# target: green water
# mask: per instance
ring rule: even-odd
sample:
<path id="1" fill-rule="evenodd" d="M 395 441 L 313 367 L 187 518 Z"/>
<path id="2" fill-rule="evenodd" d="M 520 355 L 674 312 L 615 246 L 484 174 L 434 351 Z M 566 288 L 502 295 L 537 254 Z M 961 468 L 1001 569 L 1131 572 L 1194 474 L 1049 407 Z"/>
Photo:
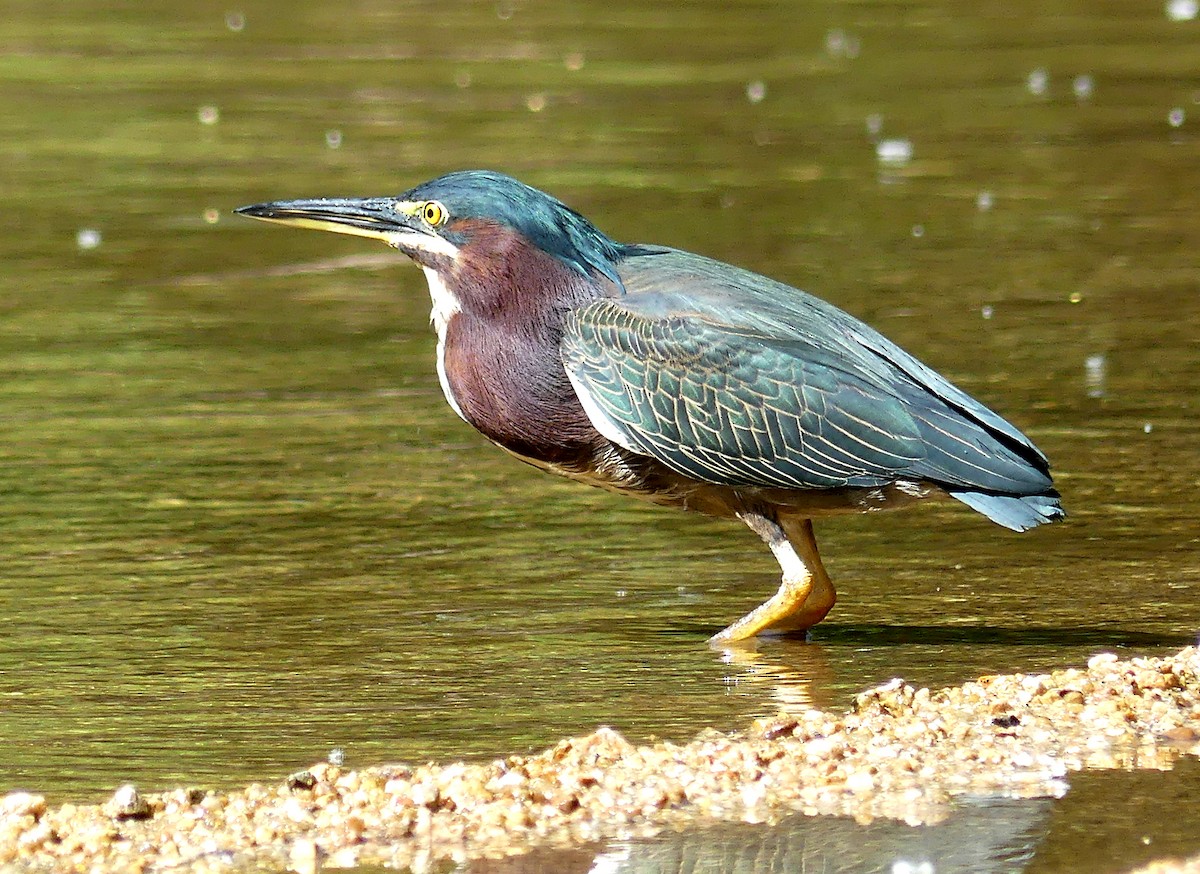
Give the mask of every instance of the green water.
<path id="1" fill-rule="evenodd" d="M 343 747 L 349 765 L 520 752 L 608 723 L 636 739 L 732 728 L 783 705 L 845 706 L 856 690 L 898 675 L 922 685 L 1077 663 L 1100 649 L 1156 655 L 1192 642 L 1200 625 L 1200 468 L 1199 225 L 1197 221 L 1200 21 L 1170 21 L 1159 4 L 1015 3 L 969 12 L 958 4 L 540 3 L 255 2 L 233 5 L 7 2 L 0 20 L 0 191 L 4 199 L 0 292 L 0 787 L 41 790 L 57 800 L 100 798 L 118 784 L 227 786 L 276 777 Z M 774 640 L 734 655 L 712 652 L 704 639 L 774 590 L 778 569 L 754 536 L 736 526 L 666 511 L 548 477 L 499 453 L 452 415 L 437 388 L 424 278 L 394 253 L 360 240 L 267 227 L 229 215 L 236 205 L 284 197 L 396 193 L 450 168 L 499 168 L 560 196 L 618 239 L 676 245 L 751 267 L 816 292 L 860 316 L 1025 429 L 1051 457 L 1071 519 L 1018 537 L 951 503 L 817 526 L 842 602 L 809 644 Z M 912 159 L 892 166 L 876 155 L 878 139 L 908 140 Z"/>

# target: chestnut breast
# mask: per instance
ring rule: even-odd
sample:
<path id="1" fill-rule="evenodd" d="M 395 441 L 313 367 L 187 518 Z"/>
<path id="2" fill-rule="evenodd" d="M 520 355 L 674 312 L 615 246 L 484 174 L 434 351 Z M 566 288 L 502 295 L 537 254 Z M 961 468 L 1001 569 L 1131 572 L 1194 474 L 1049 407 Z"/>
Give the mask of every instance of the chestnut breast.
<path id="1" fill-rule="evenodd" d="M 481 222 L 463 230 L 469 235 L 460 263 L 443 277 L 459 308 L 446 320 L 441 346 L 443 387 L 462 418 L 494 442 L 529 460 L 559 465 L 584 463 L 606 440 L 594 429 L 567 377 L 560 356 L 563 312 L 604 294 L 599 285 L 504 227 Z"/>

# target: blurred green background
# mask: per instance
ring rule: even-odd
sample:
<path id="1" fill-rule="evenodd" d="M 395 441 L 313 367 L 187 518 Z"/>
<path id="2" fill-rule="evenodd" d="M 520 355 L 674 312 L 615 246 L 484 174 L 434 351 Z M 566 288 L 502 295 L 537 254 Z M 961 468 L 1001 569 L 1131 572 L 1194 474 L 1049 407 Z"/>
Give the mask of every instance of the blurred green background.
<path id="1" fill-rule="evenodd" d="M 706 725 L 728 730 L 781 706 L 843 707 L 859 689 L 899 674 L 919 685 L 957 683 L 983 672 L 1048 670 L 1104 649 L 1154 655 L 1191 642 L 1200 625 L 1198 409 L 1200 25 L 1179 3 L 696 3 L 462 2 L 37 3 L 7 0 L 0 21 L 0 191 L 4 206 L 0 290 L 0 786 L 92 799 L 131 779 L 144 789 L 271 779 L 342 747 L 350 764 L 518 753 L 607 723 L 635 738 L 687 738 Z M 394 194 L 445 170 L 494 167 L 556 194 L 618 239 L 676 245 L 752 268 L 818 293 L 867 321 L 1026 430 L 1052 458 L 1070 520 L 1017 537 L 949 502 L 888 516 L 831 520 L 817 529 L 842 602 L 809 643 L 775 640 L 735 654 L 711 652 L 704 639 L 774 590 L 778 572 L 768 552 L 739 526 L 672 513 L 547 477 L 494 450 L 447 409 L 436 381 L 424 278 L 395 253 L 360 240 L 267 228 L 229 214 L 239 204 L 294 196 Z"/>

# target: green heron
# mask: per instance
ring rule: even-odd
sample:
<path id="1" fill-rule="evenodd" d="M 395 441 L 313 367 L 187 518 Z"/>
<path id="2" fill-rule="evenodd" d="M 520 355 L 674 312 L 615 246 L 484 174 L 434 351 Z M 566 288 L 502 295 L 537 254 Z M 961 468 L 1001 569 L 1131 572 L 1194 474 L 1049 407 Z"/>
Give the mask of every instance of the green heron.
<path id="1" fill-rule="evenodd" d="M 1022 432 L 865 324 L 829 303 L 772 279 L 702 256 L 666 247 L 617 243 L 559 200 L 500 173 L 466 170 L 445 175 L 394 197 L 290 200 L 242 207 L 237 212 L 262 220 L 378 239 L 406 254 L 424 270 L 430 290 L 440 385 L 455 413 L 497 445 L 533 466 L 589 484 L 718 517 L 737 517 L 764 540 L 782 568 L 782 584 L 770 599 L 714 636 L 714 643 L 746 639 L 764 631 L 801 632 L 821 621 L 835 604 L 835 591 L 818 553 L 811 520 L 816 516 L 891 509 L 945 493 L 1007 528 L 1022 531 L 1064 516 L 1044 456 Z"/>

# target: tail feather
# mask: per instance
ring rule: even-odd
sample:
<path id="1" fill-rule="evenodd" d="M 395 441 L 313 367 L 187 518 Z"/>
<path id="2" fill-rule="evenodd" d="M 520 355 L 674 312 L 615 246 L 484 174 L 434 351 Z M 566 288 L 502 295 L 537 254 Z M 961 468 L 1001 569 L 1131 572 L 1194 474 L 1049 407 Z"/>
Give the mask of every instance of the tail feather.
<path id="1" fill-rule="evenodd" d="M 1048 494 L 1024 496 L 999 495 L 973 491 L 959 491 L 949 490 L 950 495 L 998 524 L 1016 531 L 1024 531 L 1042 524 L 1052 522 L 1065 517 L 1065 512 L 1061 506 L 1058 493 L 1053 491 Z"/>

